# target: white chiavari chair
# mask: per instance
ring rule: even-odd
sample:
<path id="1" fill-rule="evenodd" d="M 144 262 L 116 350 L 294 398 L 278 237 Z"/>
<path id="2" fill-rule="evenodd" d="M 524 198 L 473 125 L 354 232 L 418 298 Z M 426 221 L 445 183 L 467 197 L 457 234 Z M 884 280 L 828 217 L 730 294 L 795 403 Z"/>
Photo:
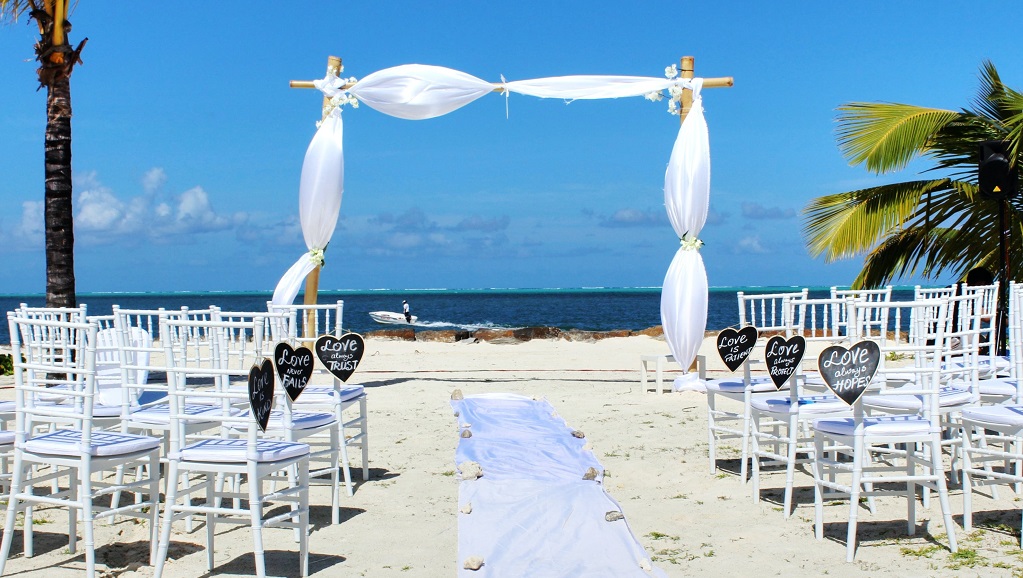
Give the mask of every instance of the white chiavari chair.
<path id="1" fill-rule="evenodd" d="M 207 321 L 167 318 L 161 324 L 168 374 L 168 392 L 171 422 L 167 493 L 164 522 L 161 530 L 155 574 L 157 578 L 162 575 L 169 547 L 172 523 L 193 514 L 206 515 L 207 569 L 212 572 L 214 563 L 216 525 L 224 523 L 249 525 L 252 531 L 256 573 L 261 578 L 266 576 L 264 553 L 264 529 L 273 526 L 293 529 L 299 542 L 299 562 L 296 574 L 308 575 L 309 494 L 309 448 L 307 444 L 264 437 L 250 412 L 233 412 L 236 407 L 248 405 L 248 391 L 230 386 L 230 380 L 247 380 L 250 368 L 239 368 L 232 349 L 262 340 L 262 319 L 251 322 Z M 192 417 L 181 412 L 182 406 L 200 399 L 223 410 L 212 417 L 223 426 L 220 435 L 198 439 L 185 437 L 184 426 Z M 239 491 L 240 486 L 222 484 L 224 477 L 240 480 L 245 475 L 246 491 Z M 290 508 L 282 513 L 268 515 L 265 510 L 272 504 L 286 504 Z M 202 490 L 206 492 L 204 503 L 195 504 L 184 498 Z M 284 484 L 282 488 L 265 492 L 267 483 Z M 238 339 L 241 334 L 252 335 L 253 341 Z M 205 350 L 198 354 L 188 354 L 189 349 Z M 248 499 L 247 507 L 242 507 L 242 499 Z M 209 365 L 198 360 L 211 359 Z M 174 480 L 184 480 L 180 487 Z"/>
<path id="2" fill-rule="evenodd" d="M 344 383 L 324 370 L 319 368 L 314 377 L 315 383 L 311 382 L 295 403 L 297 407 L 305 411 L 328 411 L 333 413 L 340 429 L 338 435 L 342 442 L 340 460 L 348 496 L 354 495 L 354 485 L 352 480 L 348 448 L 353 447 L 359 449 L 361 454 L 361 470 L 363 483 L 369 479 L 368 404 L 365 389 L 362 385 Z M 295 325 L 287 332 L 294 341 L 293 346 L 303 345 L 312 350 L 318 337 L 325 334 L 340 338 L 344 332 L 342 328 L 343 302 L 339 300 L 336 304 L 304 305 L 275 305 L 268 303 L 270 311 L 287 311 L 294 312 L 296 320 L 302 320 L 302 327 Z M 313 323 L 308 322 L 310 317 L 316 319 Z M 331 383 L 321 383 L 324 379 Z M 308 333 L 309 328 L 315 333 Z"/>
<path id="3" fill-rule="evenodd" d="M 316 386 L 308 385 L 293 404 L 282 389 L 277 392 L 279 410 L 272 411 L 266 435 L 274 436 L 287 441 L 299 441 L 311 445 L 310 456 L 310 481 L 325 481 L 331 489 L 332 524 L 340 523 L 340 501 L 341 473 L 345 476 L 350 495 L 352 496 L 346 444 L 342 443 L 344 432 L 340 411 L 335 412 L 328 396 L 334 392 L 331 387 L 325 403 L 315 403 L 316 399 L 322 395 Z M 277 342 L 273 339 L 273 335 L 293 335 L 296 315 L 295 311 L 280 310 L 273 312 L 218 312 L 217 321 L 249 324 L 263 331 L 260 336 L 248 335 L 236 329 L 228 332 L 229 341 L 226 353 L 233 367 L 243 368 L 251 365 L 253 359 L 246 352 L 245 344 L 238 341 L 247 339 L 259 343 L 253 349 L 258 357 L 274 357 Z"/>
<path id="4" fill-rule="evenodd" d="M 150 563 L 154 563 L 159 494 L 158 464 L 160 439 L 101 430 L 95 427 L 93 411 L 97 395 L 96 366 L 98 323 L 22 317 L 16 312 L 9 312 L 8 317 L 14 354 L 17 415 L 13 472 L 3 541 L 0 547 L 0 574 L 8 557 L 18 511 L 26 511 L 25 556 L 31 556 L 31 505 L 42 503 L 69 508 L 69 551 L 76 552 L 78 512 L 82 514 L 87 576 L 95 576 L 94 520 L 98 517 L 126 515 L 148 519 L 152 529 Z M 95 475 L 138 462 L 148 463 L 150 475 L 127 484 L 112 484 Z M 125 506 L 103 507 L 95 501 L 98 497 L 116 491 L 130 491 L 149 497 Z M 37 403 L 38 398 L 56 384 L 62 384 L 66 404 Z M 64 477 L 69 479 L 68 488 L 42 495 L 32 491 L 36 485 Z M 39 424 L 55 425 L 61 429 L 38 428 Z"/>
<path id="5" fill-rule="evenodd" d="M 1012 283 L 1009 290 L 1009 358 L 1013 364 L 1012 375 L 1008 378 L 1001 378 L 981 381 L 1001 382 L 1005 389 L 988 401 L 995 401 L 997 405 L 972 405 L 962 409 L 962 463 L 964 506 L 964 530 L 972 531 L 973 505 L 973 495 L 981 486 L 990 488 L 991 497 L 997 499 L 997 486 L 1002 485 L 1013 485 L 1018 493 L 1023 480 L 1023 381 L 1019 376 L 1023 375 L 1023 326 L 1020 313 L 1023 306 L 1023 285 Z"/>
<path id="6" fill-rule="evenodd" d="M 792 301 L 808 299 L 808 288 L 795 292 L 763 293 L 764 294 L 738 292 L 737 296 L 739 312 L 739 328 L 751 325 L 757 327 L 762 339 L 776 333 L 782 333 L 792 328 L 791 310 L 788 304 Z"/>
<path id="7" fill-rule="evenodd" d="M 891 300 L 892 287 L 890 286 L 880 289 L 839 289 L 836 285 L 830 288 L 831 299 L 843 299 L 847 301 L 856 300 L 869 303 L 883 303 Z M 840 317 L 833 322 L 840 333 L 850 334 L 851 333 L 848 327 L 848 320 L 845 316 L 847 308 L 836 308 Z M 882 320 L 877 319 L 867 319 L 861 320 L 861 322 L 872 323 L 879 326 Z"/>
<path id="8" fill-rule="evenodd" d="M 847 561 L 852 562 L 855 556 L 860 498 L 887 495 L 900 495 L 906 498 L 908 534 L 916 532 L 916 502 L 917 486 L 937 491 L 951 551 L 956 552 L 957 548 L 942 459 L 942 432 L 938 394 L 940 389 L 949 311 L 948 300 L 913 301 L 909 317 L 915 326 L 910 328 L 911 341 L 905 342 L 888 339 L 879 344 L 882 364 L 886 355 L 897 352 L 911 357 L 911 363 L 898 369 L 913 386 L 900 389 L 898 395 L 920 395 L 924 401 L 922 413 L 909 415 L 866 415 L 862 396 L 852 405 L 853 417 L 818 419 L 813 426 L 815 441 L 814 477 L 815 481 L 815 533 L 818 540 L 823 539 L 824 500 L 848 498 L 850 502 L 847 524 Z M 850 319 L 854 319 L 858 308 L 882 306 L 854 301 Z M 888 484 L 905 485 L 900 491 L 891 489 Z M 906 307 L 892 302 L 889 307 Z M 888 334 L 887 327 L 881 333 Z"/>

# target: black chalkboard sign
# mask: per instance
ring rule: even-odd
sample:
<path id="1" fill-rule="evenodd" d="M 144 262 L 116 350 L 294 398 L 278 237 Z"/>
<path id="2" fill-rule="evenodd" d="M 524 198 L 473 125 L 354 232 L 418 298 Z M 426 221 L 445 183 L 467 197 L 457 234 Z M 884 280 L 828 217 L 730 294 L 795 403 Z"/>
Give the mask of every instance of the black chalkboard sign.
<path id="1" fill-rule="evenodd" d="M 315 350 L 317 356 L 329 372 L 341 380 L 346 382 L 356 369 L 363 356 L 364 350 L 364 341 L 361 335 L 354 333 L 348 333 L 339 338 L 329 335 L 325 335 L 318 338 L 315 344 Z"/>
<path id="2" fill-rule="evenodd" d="M 765 350 L 765 360 L 770 377 L 779 390 L 784 384 L 795 372 L 806 351 L 806 341 L 802 336 L 796 335 L 787 340 L 780 336 L 774 336 L 768 340 Z"/>
<path id="3" fill-rule="evenodd" d="M 254 364 L 250 370 L 248 378 L 248 392 L 251 411 L 261 430 L 265 433 L 270 417 L 274 395 L 274 373 L 273 364 L 270 359 L 264 359 L 262 364 Z"/>
<path id="4" fill-rule="evenodd" d="M 293 348 L 287 342 L 280 342 L 275 346 L 274 365 L 283 388 L 292 401 L 296 400 L 308 384 L 314 371 L 314 359 L 312 351 L 305 347 Z"/>
<path id="5" fill-rule="evenodd" d="M 841 346 L 832 346 L 823 350 L 818 359 L 819 370 L 828 387 L 840 398 L 851 406 L 861 397 L 876 373 L 880 360 L 880 350 L 877 344 L 871 341 L 860 341 L 848 349 Z"/>
<path id="6" fill-rule="evenodd" d="M 738 331 L 727 327 L 719 333 L 716 340 L 716 344 L 719 356 L 732 373 L 741 366 L 749 356 L 754 348 L 759 334 L 755 326 L 747 326 Z"/>

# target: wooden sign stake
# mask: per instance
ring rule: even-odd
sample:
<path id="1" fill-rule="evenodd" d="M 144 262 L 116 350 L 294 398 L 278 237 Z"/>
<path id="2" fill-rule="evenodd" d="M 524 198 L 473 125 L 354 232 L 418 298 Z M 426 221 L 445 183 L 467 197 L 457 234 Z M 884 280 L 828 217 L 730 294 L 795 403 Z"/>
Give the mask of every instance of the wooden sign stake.
<path id="1" fill-rule="evenodd" d="M 316 305 L 320 272 L 321 267 L 319 265 L 307 275 L 304 299 L 304 305 Z M 306 338 L 315 338 L 316 310 L 308 310 L 305 317 L 304 332 Z M 340 57 L 329 55 L 325 74 L 340 76 L 342 61 Z M 312 81 L 290 81 L 289 86 L 293 88 L 315 88 Z M 321 120 L 326 119 L 326 111 L 330 101 L 330 97 L 323 96 L 321 112 Z"/>

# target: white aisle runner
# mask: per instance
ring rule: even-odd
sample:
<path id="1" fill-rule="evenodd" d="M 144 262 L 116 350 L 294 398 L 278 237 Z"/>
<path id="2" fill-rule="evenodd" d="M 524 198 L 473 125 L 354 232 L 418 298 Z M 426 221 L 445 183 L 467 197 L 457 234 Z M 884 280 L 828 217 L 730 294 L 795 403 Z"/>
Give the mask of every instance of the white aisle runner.
<path id="1" fill-rule="evenodd" d="M 602 489 L 602 467 L 589 449 L 584 449 L 587 440 L 577 438 L 548 402 L 511 394 L 484 394 L 451 401 L 461 433 L 455 464 L 478 463 L 483 475 L 477 479 L 462 479 L 459 488 L 459 577 L 517 578 L 526 577 L 665 577 L 661 570 L 654 568 L 649 557 L 630 530 L 617 502 Z M 466 559 L 481 558 L 484 564 L 477 571 L 463 568 Z"/>

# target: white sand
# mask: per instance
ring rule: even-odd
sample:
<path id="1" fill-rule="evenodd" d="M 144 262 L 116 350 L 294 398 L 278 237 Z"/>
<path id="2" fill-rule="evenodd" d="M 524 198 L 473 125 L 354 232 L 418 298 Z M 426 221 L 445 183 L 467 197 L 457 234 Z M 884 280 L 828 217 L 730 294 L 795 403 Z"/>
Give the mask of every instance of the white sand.
<path id="1" fill-rule="evenodd" d="M 954 557 L 948 552 L 936 500 L 929 511 L 919 507 L 917 536 L 906 536 L 905 501 L 881 497 L 875 517 L 861 509 L 860 545 L 855 564 L 844 563 L 847 502 L 826 508 L 826 540 L 814 540 L 812 478 L 798 471 L 795 514 L 785 521 L 779 508 L 784 473 L 765 475 L 761 504 L 753 505 L 749 487 L 737 478 L 737 449 L 723 451 L 717 475 L 708 473 L 705 396 L 699 393 L 643 394 L 639 387 L 639 355 L 668 352 L 664 341 L 643 336 L 588 342 L 541 340 L 515 344 L 404 342 L 371 339 L 357 376 L 369 392 L 371 480 L 358 486 L 354 497 L 342 496 L 343 522 L 331 527 L 327 493 L 324 487 L 314 487 L 310 572 L 320 576 L 452 576 L 456 573 L 457 489 L 454 456 L 458 433 L 447 401 L 456 387 L 468 395 L 487 392 L 508 392 L 547 397 L 571 426 L 583 431 L 606 470 L 605 488 L 621 504 L 632 531 L 669 576 L 733 575 L 930 576 L 1011 576 L 1023 572 L 1023 553 L 1018 549 L 1019 500 L 1004 486 L 998 501 L 976 496 L 977 523 L 989 518 L 1006 527 L 981 529 L 969 537 L 957 526 L 961 546 L 976 554 Z M 19 531 L 6 575 L 62 577 L 84 567 L 84 557 L 66 554 L 67 514 L 47 507 L 33 517 L 51 522 L 36 525 L 36 557 L 22 557 Z M 109 576 L 151 576 L 144 526 L 125 520 L 111 526 L 101 523 L 97 532 L 98 561 Z M 215 575 L 253 575 L 249 529 L 218 525 Z M 205 531 L 199 523 L 191 535 L 175 527 L 173 555 L 165 576 L 190 577 L 205 574 Z M 288 530 L 267 530 L 269 572 L 296 576 L 297 549 Z M 956 487 L 951 498 L 957 524 L 961 522 L 962 495 Z M 10 378 L 4 378 L 1 397 L 10 398 Z M 702 350 L 716 360 L 710 338 Z"/>

